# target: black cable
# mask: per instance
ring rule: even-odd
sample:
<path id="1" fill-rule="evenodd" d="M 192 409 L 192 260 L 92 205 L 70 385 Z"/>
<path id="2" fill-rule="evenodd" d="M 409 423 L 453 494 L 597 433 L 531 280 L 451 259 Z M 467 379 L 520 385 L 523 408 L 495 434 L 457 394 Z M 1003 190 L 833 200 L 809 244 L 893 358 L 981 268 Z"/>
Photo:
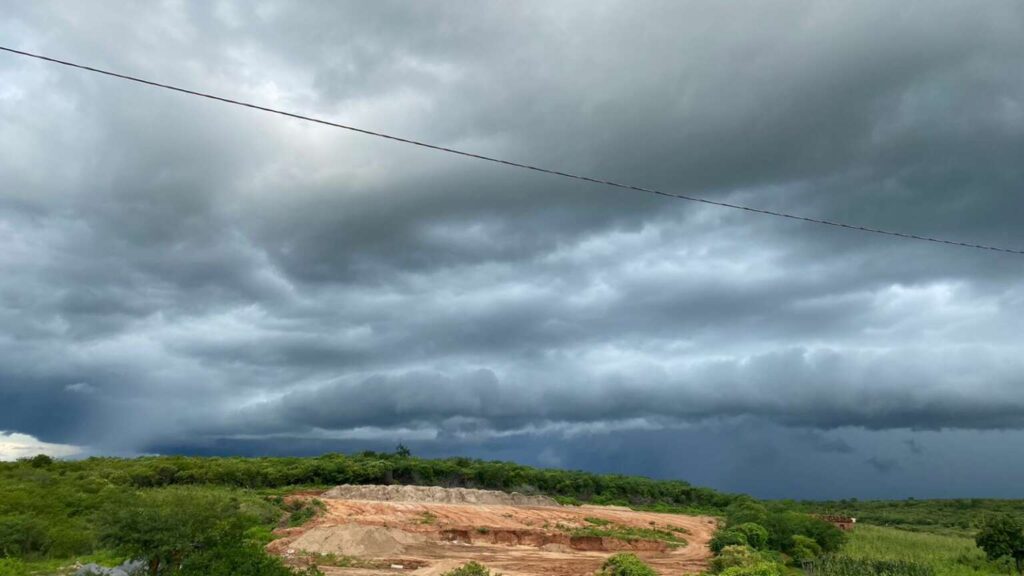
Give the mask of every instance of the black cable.
<path id="1" fill-rule="evenodd" d="M 902 238 L 977 249 L 1024 255 L 1024 250 L 957 241 L 862 226 L 763 209 L 632 185 L 540 167 L 469 152 L 387 134 L 298 114 L 148 80 L 6 47 L 0 45 L 0 50 L 15 54 L 169 90 L 297 119 L 430 149 L 486 161 L 587 182 L 705 204 L 823 225 Z"/>

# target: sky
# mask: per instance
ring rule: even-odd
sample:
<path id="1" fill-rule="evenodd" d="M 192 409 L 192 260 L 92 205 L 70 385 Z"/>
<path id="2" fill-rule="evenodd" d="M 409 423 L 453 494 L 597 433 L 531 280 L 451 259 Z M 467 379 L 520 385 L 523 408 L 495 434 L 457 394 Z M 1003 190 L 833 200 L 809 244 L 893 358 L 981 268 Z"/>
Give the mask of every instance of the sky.
<path id="1" fill-rule="evenodd" d="M 407 446 L 420 456 L 465 455 L 537 465 L 653 476 L 772 498 L 1024 497 L 1019 481 L 1024 472 L 1024 257 L 853 232 L 584 183 L 462 158 L 0 53 L 0 457 L 165 454 L 309 454 Z M 687 195 L 915 234 L 1024 250 L 1024 4 L 1016 1 L 592 1 L 467 3 L 212 1 L 11 3 L 0 21 L 1 45 L 473 152 Z"/>

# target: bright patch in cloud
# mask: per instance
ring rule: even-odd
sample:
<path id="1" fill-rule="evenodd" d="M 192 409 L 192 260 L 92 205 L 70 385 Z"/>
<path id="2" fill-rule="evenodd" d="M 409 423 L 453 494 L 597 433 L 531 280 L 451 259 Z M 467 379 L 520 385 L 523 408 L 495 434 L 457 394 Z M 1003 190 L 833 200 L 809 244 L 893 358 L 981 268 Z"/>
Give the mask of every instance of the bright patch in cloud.
<path id="1" fill-rule="evenodd" d="M 77 446 L 43 442 L 30 435 L 13 432 L 0 431 L 0 461 L 13 461 L 21 458 L 30 457 L 40 454 L 45 454 L 52 457 L 63 458 L 80 454 L 83 450 Z"/>

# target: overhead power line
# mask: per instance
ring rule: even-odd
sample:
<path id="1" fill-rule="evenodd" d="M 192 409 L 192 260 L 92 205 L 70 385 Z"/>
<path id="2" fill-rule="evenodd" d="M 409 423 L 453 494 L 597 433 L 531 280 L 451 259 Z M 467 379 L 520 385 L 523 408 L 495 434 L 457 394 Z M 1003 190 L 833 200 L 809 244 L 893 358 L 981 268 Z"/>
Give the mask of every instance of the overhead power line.
<path id="1" fill-rule="evenodd" d="M 857 225 L 737 204 L 628 184 L 512 161 L 406 138 L 242 101 L 145 79 L 7 47 L 0 45 L 0 50 L 14 54 L 164 89 L 292 118 L 429 149 L 551 175 L 612 187 L 769 216 L 887 236 L 998 252 L 1024 255 L 1024 250 L 952 240 Z"/>

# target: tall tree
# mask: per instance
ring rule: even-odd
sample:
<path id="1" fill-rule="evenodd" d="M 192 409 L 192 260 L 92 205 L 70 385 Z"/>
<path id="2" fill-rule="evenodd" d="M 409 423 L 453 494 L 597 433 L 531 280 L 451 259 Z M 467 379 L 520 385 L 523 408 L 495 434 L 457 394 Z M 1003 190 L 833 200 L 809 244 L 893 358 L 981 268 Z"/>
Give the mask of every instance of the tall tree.
<path id="1" fill-rule="evenodd" d="M 976 543 L 986 554 L 989 559 L 993 560 L 1007 556 L 1013 558 L 1018 572 L 1024 576 L 1024 525 L 1014 518 L 1008 515 L 999 515 L 991 518 L 984 524 L 976 537 Z"/>

